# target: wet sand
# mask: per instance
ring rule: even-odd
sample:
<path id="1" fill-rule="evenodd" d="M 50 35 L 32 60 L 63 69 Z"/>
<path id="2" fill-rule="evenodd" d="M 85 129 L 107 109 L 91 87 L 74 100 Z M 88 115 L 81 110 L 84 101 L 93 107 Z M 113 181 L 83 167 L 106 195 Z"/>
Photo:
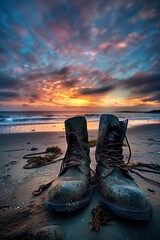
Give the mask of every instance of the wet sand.
<path id="1" fill-rule="evenodd" d="M 98 232 L 91 230 L 91 210 L 98 205 L 95 194 L 92 201 L 88 207 L 80 211 L 68 214 L 56 214 L 45 210 L 43 204 L 44 200 L 47 195 L 47 190 L 40 195 L 36 197 L 32 195 L 32 191 L 38 188 L 39 185 L 47 183 L 56 177 L 59 172 L 61 162 L 50 164 L 39 168 L 29 169 L 22 169 L 27 161 L 22 157 L 26 154 L 44 151 L 48 146 L 59 146 L 64 154 L 66 149 L 65 132 L 45 132 L 41 133 L 33 132 L 29 133 L 5 134 L 0 134 L 0 188 L 1 192 L 0 197 L 0 239 L 34 239 L 35 232 L 42 227 L 57 224 L 61 226 L 65 235 L 65 239 L 69 240 L 96 239 L 112 239 L 116 240 L 125 239 L 132 240 L 143 239 L 147 240 L 160 238 L 160 187 L 137 176 L 133 175 L 140 188 L 144 191 L 153 208 L 153 215 L 150 221 L 146 222 L 138 222 L 119 219 L 111 222 L 101 228 Z M 160 124 L 147 124 L 149 125 L 138 126 L 128 129 L 127 135 L 132 149 L 132 156 L 131 161 L 140 161 L 146 163 L 155 163 L 160 164 Z M 95 170 L 96 165 L 94 155 L 95 147 L 91 148 L 92 170 Z M 144 175 L 160 182 L 160 176 L 152 173 L 143 173 Z M 96 139 L 97 135 L 97 130 L 89 130 L 89 139 Z M 35 151 L 29 151 L 33 147 L 38 149 Z M 127 154 L 127 148 L 124 146 L 124 153 Z"/>

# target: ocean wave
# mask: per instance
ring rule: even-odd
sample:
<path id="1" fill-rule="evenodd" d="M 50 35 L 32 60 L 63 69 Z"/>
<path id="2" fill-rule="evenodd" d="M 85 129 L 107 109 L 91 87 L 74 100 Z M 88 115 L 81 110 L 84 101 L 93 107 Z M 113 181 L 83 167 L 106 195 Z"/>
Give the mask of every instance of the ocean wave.
<path id="1" fill-rule="evenodd" d="M 6 113 L 2 112 L 0 114 L 0 126 L 18 125 L 43 124 L 55 124 L 64 122 L 66 119 L 72 117 L 76 115 L 84 115 L 89 122 L 94 122 L 99 121 L 101 114 L 99 113 L 83 113 L 85 114 L 79 113 L 75 114 L 75 112 L 68 113 L 68 112 L 41 112 L 4 112 Z M 125 113 L 117 113 L 119 114 L 115 114 L 122 120 L 126 119 L 133 120 L 150 120 L 155 119 L 160 120 L 160 114 L 149 114 Z"/>
<path id="2" fill-rule="evenodd" d="M 47 123 L 52 122 L 50 123 L 60 122 L 64 120 L 64 118 L 58 118 L 54 117 L 50 118 L 44 117 L 33 117 L 31 118 L 1 118 L 0 121 L 0 125 L 12 125 L 17 124 L 15 125 L 21 124 L 19 125 L 24 124 L 43 123 Z"/>
<path id="3" fill-rule="evenodd" d="M 54 123 L 52 124 L 64 122 L 67 118 L 71 117 L 71 115 L 53 115 L 35 116 L 12 116 L 6 115 L 8 116 L 0 116 L 0 126 L 11 125 L 20 125 L 25 124 L 23 125 L 30 124 L 38 124 L 45 123 L 43 124 L 50 123 Z M 94 116 L 87 116 L 87 118 L 89 120 L 88 118 L 92 118 Z M 92 121 L 97 120 L 95 119 L 91 119 Z"/>
<path id="4" fill-rule="evenodd" d="M 86 117 L 100 117 L 101 114 L 85 114 Z"/>

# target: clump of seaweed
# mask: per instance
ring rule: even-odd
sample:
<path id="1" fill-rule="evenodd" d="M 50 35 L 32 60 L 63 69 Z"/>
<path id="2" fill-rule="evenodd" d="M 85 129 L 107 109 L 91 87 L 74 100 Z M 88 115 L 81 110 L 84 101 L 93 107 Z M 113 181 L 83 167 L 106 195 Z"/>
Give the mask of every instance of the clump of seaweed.
<path id="1" fill-rule="evenodd" d="M 47 147 L 46 150 L 46 152 L 61 153 L 61 149 L 57 146 L 50 146 L 52 147 Z"/>
<path id="2" fill-rule="evenodd" d="M 108 222 L 109 221 L 115 220 L 119 218 L 117 217 L 106 210 L 99 205 L 95 208 L 94 207 L 91 213 L 92 215 L 92 219 L 90 223 L 91 223 L 92 227 L 91 229 L 97 231 L 101 228 L 102 225 L 106 225 Z"/>
<path id="3" fill-rule="evenodd" d="M 25 164 L 23 168 L 27 169 L 32 168 L 40 167 L 54 162 L 54 163 L 62 160 L 63 159 L 59 159 L 55 160 L 55 158 L 59 157 L 62 153 L 61 149 L 57 146 L 50 146 L 52 147 L 47 147 L 47 149 L 43 152 L 32 154 L 28 154 L 22 157 L 26 159 L 27 159 L 27 164 Z M 46 154 L 43 156 L 39 155 L 41 154 Z M 51 154 L 48 153 L 53 153 Z"/>

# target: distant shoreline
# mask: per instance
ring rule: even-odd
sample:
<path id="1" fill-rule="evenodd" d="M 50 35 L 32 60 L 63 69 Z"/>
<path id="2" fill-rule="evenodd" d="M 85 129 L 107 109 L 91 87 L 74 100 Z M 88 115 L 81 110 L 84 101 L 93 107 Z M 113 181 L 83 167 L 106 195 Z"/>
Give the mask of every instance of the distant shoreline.
<path id="1" fill-rule="evenodd" d="M 156 110 L 146 111 L 130 111 L 126 110 L 128 111 L 114 111 L 117 113 L 160 113 L 160 110 Z"/>

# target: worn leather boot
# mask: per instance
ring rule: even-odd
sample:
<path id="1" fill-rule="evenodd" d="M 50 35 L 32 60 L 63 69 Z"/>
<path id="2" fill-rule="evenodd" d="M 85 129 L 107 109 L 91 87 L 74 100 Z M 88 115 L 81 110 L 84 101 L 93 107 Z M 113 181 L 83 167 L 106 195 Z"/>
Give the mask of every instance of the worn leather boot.
<path id="1" fill-rule="evenodd" d="M 65 120 L 66 140 L 68 145 L 66 153 L 62 163 L 58 177 L 54 180 L 48 193 L 48 198 L 45 202 L 46 208 L 53 209 L 58 212 L 68 212 L 76 210 L 84 207 L 88 205 L 91 199 L 91 192 L 89 187 L 90 171 L 90 165 L 89 148 L 87 128 L 86 118 L 80 115 L 79 117 L 75 117 Z"/>
<path id="2" fill-rule="evenodd" d="M 127 165 L 123 158 L 122 149 L 124 138 L 126 138 L 126 132 L 128 120 L 124 121 L 120 121 L 116 116 L 107 114 L 103 114 L 100 119 L 99 130 L 96 149 L 96 156 L 97 166 L 96 170 L 98 181 L 99 186 L 98 197 L 100 203 L 111 212 L 116 215 L 125 218 L 135 220 L 148 220 L 151 216 L 152 212 L 152 208 L 150 204 L 147 200 L 144 193 L 139 189 L 133 178 L 130 174 L 128 170 Z M 130 149 L 129 145 L 128 143 L 129 151 Z"/>

